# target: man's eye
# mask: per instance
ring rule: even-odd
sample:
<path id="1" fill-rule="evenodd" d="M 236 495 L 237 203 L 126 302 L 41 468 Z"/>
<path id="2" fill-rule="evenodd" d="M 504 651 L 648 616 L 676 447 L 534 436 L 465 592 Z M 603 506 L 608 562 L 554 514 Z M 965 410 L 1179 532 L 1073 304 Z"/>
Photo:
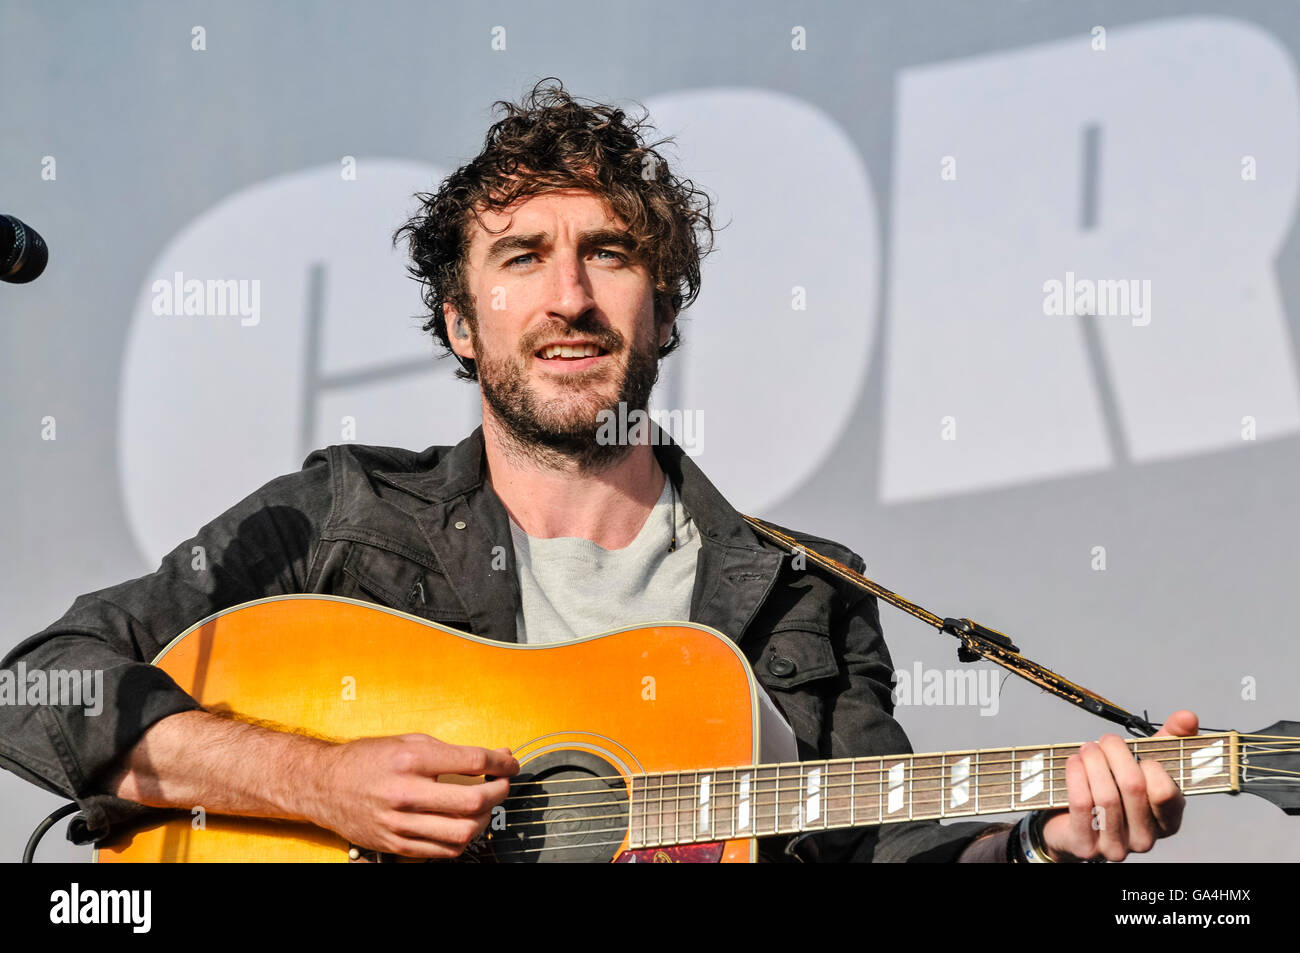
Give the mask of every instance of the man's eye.
<path id="1" fill-rule="evenodd" d="M 535 257 L 534 253 L 528 253 L 516 257 L 507 262 L 507 267 L 514 265 L 522 260 Z"/>
<path id="2" fill-rule="evenodd" d="M 616 252 L 610 249 L 598 249 L 596 254 L 603 254 L 612 256 L 615 260 L 627 262 L 627 257 L 619 252 Z"/>

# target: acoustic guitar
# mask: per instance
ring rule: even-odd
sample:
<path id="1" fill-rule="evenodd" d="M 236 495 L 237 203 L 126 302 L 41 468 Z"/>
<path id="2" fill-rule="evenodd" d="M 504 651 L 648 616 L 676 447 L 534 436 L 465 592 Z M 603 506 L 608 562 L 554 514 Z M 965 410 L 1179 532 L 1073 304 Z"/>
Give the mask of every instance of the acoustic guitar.
<path id="1" fill-rule="evenodd" d="M 756 860 L 756 838 L 925 819 L 945 819 L 1067 806 L 1065 764 L 1077 743 L 760 764 L 760 695 L 753 673 L 737 645 L 715 630 L 688 622 L 660 623 L 549 645 L 519 645 L 486 640 L 374 604 L 332 596 L 300 595 L 257 600 L 217 613 L 178 636 L 154 661 L 207 709 L 331 740 L 421 732 L 451 743 L 510 748 L 522 767 L 487 829 L 462 859 L 495 862 L 744 862 Z M 99 847 L 97 862 L 385 860 L 309 823 L 207 815 L 196 810 L 159 813 L 158 819 Z M 1300 813 L 1300 722 L 1280 721 L 1258 733 L 1221 731 L 1185 738 L 1146 738 L 1127 741 L 1139 758 L 1159 760 L 1187 795 L 1244 791 L 1265 797 L 1290 814 Z"/>

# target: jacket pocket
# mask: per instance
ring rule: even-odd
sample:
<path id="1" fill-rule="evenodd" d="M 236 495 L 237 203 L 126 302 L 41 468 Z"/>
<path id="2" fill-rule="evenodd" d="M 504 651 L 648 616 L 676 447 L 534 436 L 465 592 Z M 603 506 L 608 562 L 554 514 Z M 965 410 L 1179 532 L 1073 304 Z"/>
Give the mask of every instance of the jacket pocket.
<path id="1" fill-rule="evenodd" d="M 342 568 L 344 578 L 371 601 L 424 618 L 448 624 L 468 624 L 468 616 L 456 597 L 443 574 L 381 547 L 354 542 Z"/>
<path id="2" fill-rule="evenodd" d="M 786 622 L 777 626 L 757 647 L 750 659 L 757 679 L 788 721 L 796 737 L 801 758 L 822 756 L 826 699 L 833 695 L 841 671 L 828 633 L 817 622 Z"/>
<path id="3" fill-rule="evenodd" d="M 793 623 L 780 624 L 773 630 L 757 658 L 751 659 L 757 679 L 766 686 L 781 691 L 790 691 L 810 682 L 837 675 L 839 667 L 828 633 L 820 631 L 816 623 Z"/>

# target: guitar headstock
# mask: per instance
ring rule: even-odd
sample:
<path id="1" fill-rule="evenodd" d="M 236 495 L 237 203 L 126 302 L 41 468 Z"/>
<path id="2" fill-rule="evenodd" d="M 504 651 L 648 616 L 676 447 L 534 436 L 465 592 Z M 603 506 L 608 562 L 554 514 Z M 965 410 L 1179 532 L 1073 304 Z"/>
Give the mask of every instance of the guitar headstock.
<path id="1" fill-rule="evenodd" d="M 1252 733 L 1240 733 L 1240 774 L 1241 790 L 1260 796 L 1274 803 L 1290 816 L 1300 814 L 1300 721 L 1278 721 L 1268 728 Z"/>

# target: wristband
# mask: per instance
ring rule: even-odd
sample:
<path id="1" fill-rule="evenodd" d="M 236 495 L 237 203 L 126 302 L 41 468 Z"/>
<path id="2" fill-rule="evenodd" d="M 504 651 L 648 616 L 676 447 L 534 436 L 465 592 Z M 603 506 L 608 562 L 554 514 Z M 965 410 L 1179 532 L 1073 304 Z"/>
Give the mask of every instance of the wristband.
<path id="1" fill-rule="evenodd" d="M 1046 815 L 1041 811 L 1033 811 L 1023 817 L 1008 835 L 1008 858 L 1011 863 L 1055 863 L 1047 853 L 1042 840 L 1042 828 Z"/>

